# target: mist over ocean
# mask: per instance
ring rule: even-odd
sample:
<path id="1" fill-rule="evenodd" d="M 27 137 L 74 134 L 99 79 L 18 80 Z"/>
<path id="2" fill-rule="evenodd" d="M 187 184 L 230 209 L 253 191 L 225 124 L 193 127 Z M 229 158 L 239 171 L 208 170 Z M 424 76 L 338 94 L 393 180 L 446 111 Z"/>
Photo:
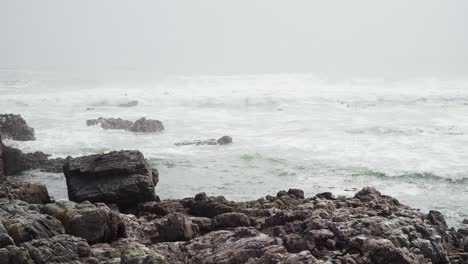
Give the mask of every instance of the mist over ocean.
<path id="1" fill-rule="evenodd" d="M 458 79 L 409 79 L 400 81 L 380 79 L 348 79 L 334 80 L 307 74 L 168 76 L 147 75 L 130 78 L 103 77 L 99 76 L 84 78 L 51 71 L 24 71 L 4 69 L 0 71 L 0 112 L 21 114 L 36 131 L 37 141 L 9 141 L 5 142 L 26 152 L 42 151 L 55 157 L 78 156 L 122 149 L 139 149 L 162 176 L 155 192 L 162 198 L 184 198 L 203 191 L 211 195 L 222 195 L 231 200 L 255 199 L 268 194 L 273 195 L 279 190 L 296 187 L 304 190 L 307 196 L 326 191 L 348 196 L 365 186 L 374 186 L 383 193 L 394 196 L 402 202 L 425 211 L 431 209 L 440 210 L 446 217 L 450 225 L 458 226 L 463 218 L 467 218 L 466 203 L 468 197 L 468 81 Z M 155 134 L 136 134 L 121 130 L 104 130 L 99 127 L 86 127 L 86 120 L 99 117 L 118 117 L 133 120 L 144 117 L 162 120 L 166 128 L 164 132 Z M 22 175 L 18 179 L 45 183 L 55 199 L 68 199 L 63 175 L 32 171 Z M 224 146 L 175 146 L 174 143 L 186 140 L 217 138 L 224 135 L 233 136 L 233 144 Z M 123 108 L 116 105 L 138 99 L 137 107 Z M 119 76 L 133 73 L 123 71 Z"/>

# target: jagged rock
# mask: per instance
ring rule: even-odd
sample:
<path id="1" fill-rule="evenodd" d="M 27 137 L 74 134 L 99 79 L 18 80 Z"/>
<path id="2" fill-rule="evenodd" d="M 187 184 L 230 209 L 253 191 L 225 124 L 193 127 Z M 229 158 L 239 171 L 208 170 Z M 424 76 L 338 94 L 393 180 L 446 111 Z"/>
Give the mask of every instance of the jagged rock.
<path id="1" fill-rule="evenodd" d="M 218 139 L 197 140 L 190 141 L 186 141 L 175 143 L 174 145 L 178 146 L 193 145 L 222 145 L 231 144 L 232 142 L 232 138 L 229 136 L 224 136 Z"/>
<path id="2" fill-rule="evenodd" d="M 33 204 L 40 204 L 51 203 L 52 201 L 45 185 L 38 183 L 22 182 L 18 182 L 4 181 L 0 186 L 0 193 L 3 193 L 0 196 L 9 197 L 9 199 L 21 200 Z"/>
<path id="3" fill-rule="evenodd" d="M 62 234 L 64 233 L 64 228 L 60 221 L 50 216 L 41 214 L 34 210 L 28 210 L 28 203 L 17 201 L 0 203 L 0 218 L 3 225 L 8 234 L 15 242 L 17 244 L 35 239 L 46 238 Z"/>
<path id="4" fill-rule="evenodd" d="M 444 231 L 448 229 L 448 226 L 445 220 L 443 215 L 438 211 L 432 210 L 430 210 L 427 216 L 429 223 Z"/>
<path id="5" fill-rule="evenodd" d="M 148 133 L 152 133 L 162 131 L 164 130 L 164 127 L 161 121 L 157 120 L 148 119 L 144 118 L 139 118 L 141 119 L 136 120 L 128 130 L 134 132 Z"/>
<path id="6" fill-rule="evenodd" d="M 36 263 L 83 263 L 91 254 L 91 249 L 84 239 L 63 234 L 65 235 L 60 235 L 49 238 L 36 239 L 22 244 L 20 246 L 26 249 L 30 256 L 34 261 Z"/>
<path id="7" fill-rule="evenodd" d="M 230 205 L 225 199 L 224 197 L 218 197 L 214 198 L 208 198 L 205 200 L 199 200 L 191 199 L 180 202 L 184 205 L 184 207 L 188 208 L 189 213 L 195 216 L 206 217 L 212 218 L 219 214 L 233 212 L 234 210 Z"/>
<path id="8" fill-rule="evenodd" d="M 127 130 L 132 126 L 133 122 L 119 118 L 105 118 L 99 117 L 101 118 L 87 120 L 87 126 L 100 125 L 103 129 L 108 130 Z"/>
<path id="9" fill-rule="evenodd" d="M 65 162 L 63 169 L 66 179 L 68 191 L 69 199 L 76 202 L 82 202 L 88 200 L 91 202 L 101 202 L 109 204 L 116 204 L 120 207 L 125 208 L 136 208 L 138 203 L 156 200 L 155 191 L 154 189 L 158 181 L 158 174 L 156 170 L 151 170 L 145 160 L 141 152 L 125 150 L 127 151 L 115 151 L 105 154 L 100 154 L 70 159 Z"/>
<path id="10" fill-rule="evenodd" d="M 0 134 L 2 134 L 5 139 L 9 139 L 21 141 L 26 141 L 35 140 L 34 129 L 28 126 L 25 120 L 20 115 L 8 114 L 0 114 Z"/>
<path id="11" fill-rule="evenodd" d="M 216 228 L 231 228 L 245 226 L 250 226 L 251 222 L 247 215 L 246 215 L 242 213 L 233 212 L 229 213 L 226 213 L 220 214 L 214 217 L 213 220 L 213 226 Z"/>
<path id="12" fill-rule="evenodd" d="M 125 224 L 121 215 L 102 204 L 98 207 L 88 202 L 86 202 L 79 204 L 68 201 L 61 201 L 59 202 L 45 205 L 41 208 L 41 212 L 54 217 L 61 221 L 65 228 L 65 232 L 68 234 L 86 239 L 89 244 L 111 242 L 123 237 L 127 237 Z"/>
<path id="13" fill-rule="evenodd" d="M 157 235 L 152 237 L 151 240 L 154 242 L 161 242 L 182 241 L 189 240 L 194 237 L 196 233 L 193 229 L 193 224 L 191 220 L 183 214 L 178 213 L 174 213 L 168 215 L 163 218 L 159 219 L 154 222 L 157 228 Z"/>
<path id="14" fill-rule="evenodd" d="M 121 103 L 116 106 L 120 107 L 133 107 L 138 105 L 138 101 L 136 100 L 133 100 L 129 101 L 125 103 Z"/>
<path id="15" fill-rule="evenodd" d="M 0 263 L 3 264 L 33 264 L 35 263 L 32 259 L 28 252 L 25 248 L 19 247 L 12 245 L 1 248 L 0 249 Z"/>
<path id="16" fill-rule="evenodd" d="M 146 246 L 136 242 L 128 242 L 125 246 L 121 251 L 121 264 L 160 264 L 167 263 L 164 257 L 160 255 L 157 251 L 152 250 Z"/>
<path id="17" fill-rule="evenodd" d="M 300 199 L 304 199 L 304 191 L 299 189 L 289 189 L 288 192 L 289 196 L 290 195 L 296 196 L 295 197 Z"/>
<path id="18" fill-rule="evenodd" d="M 38 169 L 42 171 L 56 173 L 62 172 L 62 167 L 65 160 L 61 158 L 49 159 L 49 155 L 42 152 L 24 153 L 18 149 L 6 146 L 4 150 L 3 158 L 4 164 L 4 172 L 6 176 L 19 174 L 22 172 L 33 169 Z"/>
<path id="19" fill-rule="evenodd" d="M 168 214 L 173 213 L 179 212 L 182 213 L 187 214 L 187 211 L 180 202 L 176 201 L 163 201 L 159 202 L 151 201 L 153 202 L 149 202 L 143 203 L 138 205 L 138 213 L 139 215 L 146 214 L 155 214 L 160 216 L 164 216 Z"/>

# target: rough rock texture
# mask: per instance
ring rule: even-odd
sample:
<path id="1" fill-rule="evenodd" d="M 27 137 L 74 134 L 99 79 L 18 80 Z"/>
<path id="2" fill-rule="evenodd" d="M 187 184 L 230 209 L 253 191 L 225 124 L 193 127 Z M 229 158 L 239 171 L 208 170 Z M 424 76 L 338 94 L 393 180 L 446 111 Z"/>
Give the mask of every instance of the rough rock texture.
<path id="1" fill-rule="evenodd" d="M 222 145 L 231 144 L 232 142 L 232 138 L 229 136 L 224 136 L 218 139 L 197 140 L 191 141 L 186 141 L 175 143 L 174 145 L 178 146 L 193 145 Z"/>
<path id="2" fill-rule="evenodd" d="M 164 127 L 161 121 L 157 120 L 148 119 L 144 118 L 139 118 L 141 119 L 136 120 L 133 124 L 128 130 L 134 132 L 148 133 L 152 133 L 162 131 L 164 130 Z"/>
<path id="3" fill-rule="evenodd" d="M 99 117 L 101 118 L 87 120 L 87 126 L 100 125 L 103 129 L 108 130 L 127 130 L 132 126 L 133 122 L 119 118 L 105 118 Z"/>
<path id="4" fill-rule="evenodd" d="M 10 139 L 14 140 L 23 141 L 35 140 L 34 129 L 28 126 L 25 120 L 20 115 L 8 114 L 0 114 L 0 134 L 6 139 Z"/>
<path id="5" fill-rule="evenodd" d="M 107 242 L 111 242 L 120 238 L 126 236 L 125 224 L 121 215 L 117 212 L 113 211 L 103 204 L 94 205 L 88 202 L 86 202 L 79 204 L 69 201 L 60 201 L 62 202 L 52 203 L 45 205 L 41 208 L 41 212 L 54 217 L 60 221 L 64 225 L 66 233 L 75 236 L 83 238 L 90 244 Z"/>
<path id="6" fill-rule="evenodd" d="M 6 146 L 5 145 L 3 157 L 4 167 L 4 174 L 8 176 L 13 175 L 19 174 L 22 172 L 33 169 L 38 169 L 45 172 L 59 173 L 62 172 L 63 163 L 66 160 L 61 158 L 49 159 L 49 155 L 42 152 L 24 153 L 21 150 Z"/>
<path id="7" fill-rule="evenodd" d="M 279 191 L 277 195 L 246 202 L 231 202 L 221 197 L 209 197 L 203 192 L 192 198 L 142 203 L 135 207 L 139 216 L 120 213 L 103 204 L 84 202 L 79 204 L 66 201 L 37 205 L 10 199 L 12 197 L 0 197 L 0 263 L 169 263 L 179 264 L 226 263 L 271 264 L 276 263 L 345 264 L 441 264 L 450 263 L 457 264 L 468 263 L 468 229 L 456 230 L 447 226 L 442 215 L 435 210 L 425 214 L 401 204 L 394 198 L 383 195 L 372 188 L 364 188 L 353 197 L 335 197 L 329 193 L 322 193 L 306 199 L 302 190 Z"/>
<path id="8" fill-rule="evenodd" d="M 137 151 L 115 151 L 105 154 L 100 154 L 75 158 L 67 160 L 62 168 L 65 175 L 68 190 L 69 200 L 77 202 L 82 202 L 87 200 L 91 202 L 99 202 L 111 204 L 115 204 L 123 208 L 136 207 L 138 203 L 156 200 L 155 191 L 154 189 L 158 181 L 158 174 L 156 170 L 151 170 L 145 160 L 141 152 Z"/>
<path id="9" fill-rule="evenodd" d="M 4 153 L 4 146 L 2 140 L 2 136 L 0 133 L 0 182 L 4 181 L 6 179 L 6 175 L 4 173 L 4 163 L 3 159 Z"/>
<path id="10" fill-rule="evenodd" d="M 11 199 L 20 200 L 24 201 L 28 203 L 36 204 L 40 204 L 51 203 L 52 201 L 45 185 L 39 183 L 21 182 L 17 182 L 5 181 L 0 184 L 0 197 L 8 197 Z"/>

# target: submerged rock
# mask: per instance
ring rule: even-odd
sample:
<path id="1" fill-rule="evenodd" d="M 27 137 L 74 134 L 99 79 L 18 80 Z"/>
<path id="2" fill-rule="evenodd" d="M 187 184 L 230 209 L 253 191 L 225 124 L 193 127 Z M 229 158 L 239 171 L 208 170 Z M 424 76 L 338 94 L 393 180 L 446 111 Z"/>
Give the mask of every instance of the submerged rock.
<path id="1" fill-rule="evenodd" d="M 38 169 L 45 172 L 59 173 L 62 172 L 62 167 L 65 160 L 61 158 L 49 159 L 50 155 L 43 153 L 44 152 L 24 153 L 18 149 L 6 146 L 5 145 L 3 156 L 4 170 L 4 174 L 8 176 L 11 175 L 15 175 L 28 170 L 34 169 Z"/>
<path id="2" fill-rule="evenodd" d="M 34 129 L 28 126 L 25 120 L 20 115 L 8 114 L 0 114 L 0 133 L 5 139 L 9 139 L 21 141 L 26 141 L 35 140 Z"/>
<path id="3" fill-rule="evenodd" d="M 229 136 L 224 136 L 218 139 L 197 140 L 191 141 L 187 141 L 175 143 L 174 145 L 178 146 L 193 145 L 222 145 L 231 144 L 232 142 L 232 138 Z"/>
<path id="4" fill-rule="evenodd" d="M 100 125 L 103 129 L 108 130 L 127 130 L 132 126 L 133 122 L 119 118 L 105 118 L 99 117 L 101 118 L 87 120 L 87 126 Z"/>
<path id="5" fill-rule="evenodd" d="M 125 208 L 136 208 L 138 203 L 152 201 L 156 200 L 155 191 L 154 189 L 158 181 L 158 174 L 156 170 L 150 169 L 141 152 L 127 150 L 123 151 L 115 151 L 105 154 L 100 154 L 75 158 L 67 160 L 62 168 L 66 178 L 69 200 L 77 202 L 89 201 L 94 202 L 101 202 L 109 204 L 116 204 L 120 207 Z"/>
<path id="6" fill-rule="evenodd" d="M 133 124 L 128 130 L 134 132 L 146 133 L 150 133 L 159 132 L 164 130 L 164 127 L 161 121 L 157 120 L 148 119 L 144 118 L 139 118 L 141 119 L 136 120 Z"/>
<path id="7" fill-rule="evenodd" d="M 138 101 L 136 100 L 132 100 L 125 103 L 123 103 L 116 105 L 119 107 L 133 107 L 138 105 Z"/>

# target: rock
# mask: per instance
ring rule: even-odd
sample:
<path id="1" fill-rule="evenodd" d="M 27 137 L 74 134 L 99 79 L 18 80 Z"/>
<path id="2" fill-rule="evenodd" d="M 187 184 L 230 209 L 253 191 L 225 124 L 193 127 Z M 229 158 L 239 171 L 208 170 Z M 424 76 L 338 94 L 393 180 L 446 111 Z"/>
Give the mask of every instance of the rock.
<path id="1" fill-rule="evenodd" d="M 125 246 L 121 251 L 121 264 L 162 264 L 167 263 L 164 257 L 160 255 L 157 251 L 152 250 L 146 246 L 142 244 L 135 242 L 128 242 Z"/>
<path id="2" fill-rule="evenodd" d="M 93 119 L 87 120 L 87 126 L 100 125 L 103 129 L 108 130 L 127 130 L 132 126 L 133 122 L 119 118 L 104 118 L 100 117 L 97 119 Z"/>
<path id="3" fill-rule="evenodd" d="M 192 227 L 193 225 L 191 220 L 184 215 L 179 213 L 174 213 L 168 215 L 163 218 L 159 219 L 155 222 L 158 232 L 157 236 L 151 238 L 152 242 L 159 242 L 184 241 L 189 240 L 194 237 L 196 233 L 194 231 Z"/>
<path id="4" fill-rule="evenodd" d="M 4 173 L 8 176 L 12 175 L 16 175 L 28 170 L 37 169 L 47 172 L 58 173 L 62 172 L 62 167 L 65 160 L 61 158 L 49 159 L 49 155 L 42 152 L 24 153 L 20 150 L 15 148 L 9 147 L 5 147 L 4 155 L 3 159 L 4 163 Z"/>
<path id="5" fill-rule="evenodd" d="M 217 144 L 222 145 L 231 144 L 232 142 L 232 137 L 228 136 L 222 136 L 221 138 L 217 139 Z"/>
<path id="6" fill-rule="evenodd" d="M 26 141 L 35 140 L 34 129 L 28 126 L 25 120 L 20 115 L 8 114 L 0 114 L 0 133 L 5 139 L 9 139 L 21 141 Z"/>
<path id="7" fill-rule="evenodd" d="M 186 210 L 180 202 L 176 201 L 165 201 L 159 202 L 151 201 L 153 202 L 148 202 L 139 204 L 138 207 L 138 213 L 139 215 L 148 214 L 155 214 L 160 216 L 164 216 L 168 214 L 173 213 L 179 212 L 182 213 L 187 214 Z"/>
<path id="8" fill-rule="evenodd" d="M 87 242 L 91 244 L 100 243 L 108 243 L 127 236 L 125 223 L 121 215 L 104 205 L 98 207 L 88 202 L 78 204 L 68 201 L 62 201 L 55 203 L 46 205 L 41 208 L 41 212 L 45 214 L 50 215 L 58 219 L 64 225 L 65 231 L 68 234 L 86 239 Z"/>
<path id="9" fill-rule="evenodd" d="M 6 179 L 6 175 L 4 173 L 4 164 L 3 160 L 4 150 L 4 146 L 2 140 L 2 136 L 0 133 L 0 182 L 4 181 Z"/>
<path id="10" fill-rule="evenodd" d="M 17 182 L 5 181 L 0 186 L 0 193 L 4 192 L 4 196 L 8 196 L 12 199 L 25 201 L 25 202 L 33 204 L 41 204 L 50 203 L 53 201 L 50 197 L 47 189 L 45 185 L 38 183 L 21 182 Z"/>
<path id="11" fill-rule="evenodd" d="M 35 263 L 71 263 L 75 261 L 75 263 L 83 263 L 91 254 L 91 248 L 83 239 L 67 235 L 60 235 L 53 237 L 33 240 L 20 245 L 26 249 Z"/>
<path id="12" fill-rule="evenodd" d="M 8 234 L 15 242 L 17 244 L 29 241 L 34 239 L 47 238 L 62 234 L 64 234 L 64 227 L 58 220 L 50 216 L 41 214 L 36 211 L 25 209 L 21 206 L 27 206 L 27 204 L 23 202 L 18 203 L 15 201 L 0 204 L 0 217 L 4 227 Z"/>
<path id="13" fill-rule="evenodd" d="M 184 207 L 188 208 L 189 213 L 195 216 L 212 218 L 219 214 L 233 212 L 234 210 L 227 202 L 220 199 L 207 198 L 206 200 L 191 200 L 182 202 Z"/>
<path id="14" fill-rule="evenodd" d="M 251 223 L 247 215 L 246 215 L 242 213 L 232 212 L 230 213 L 226 213 L 220 214 L 214 217 L 213 220 L 213 226 L 216 228 L 231 228 L 245 226 L 249 226 L 252 224 Z"/>
<path id="15" fill-rule="evenodd" d="M 177 146 L 194 145 L 224 145 L 232 143 L 232 138 L 228 136 L 224 136 L 220 138 L 216 140 L 216 139 L 199 140 L 187 141 L 180 142 L 173 144 Z"/>
<path id="16" fill-rule="evenodd" d="M 427 218 L 430 224 L 431 224 L 442 230 L 447 230 L 448 228 L 448 226 L 445 220 L 443 215 L 438 211 L 432 210 L 430 210 L 428 216 L 427 214 Z"/>
<path id="17" fill-rule="evenodd" d="M 100 154 L 70 159 L 65 162 L 63 169 L 66 178 L 69 200 L 77 202 L 82 202 L 87 200 L 91 202 L 100 202 L 110 204 L 116 204 L 120 207 L 125 208 L 136 208 L 138 203 L 141 203 L 156 200 L 155 191 L 154 189 L 158 181 L 158 175 L 156 170 L 151 170 L 145 160 L 141 152 L 137 151 L 123 150 L 125 151 L 115 151 L 105 154 Z"/>
<path id="18" fill-rule="evenodd" d="M 466 218 L 464 219 L 463 219 L 462 223 L 464 224 L 468 224 L 468 219 Z"/>
<path id="19" fill-rule="evenodd" d="M 116 105 L 119 107 L 133 107 L 138 105 L 138 101 L 136 100 L 132 100 L 125 103 L 123 103 Z"/>
<path id="20" fill-rule="evenodd" d="M 144 118 L 139 118 L 141 119 L 136 120 L 133 124 L 128 130 L 133 132 L 148 133 L 152 133 L 162 131 L 164 130 L 164 127 L 161 121 L 157 120 L 153 120 Z"/>
<path id="21" fill-rule="evenodd" d="M 295 197 L 300 199 L 304 199 L 304 191 L 299 189 L 289 189 L 288 192 L 289 196 L 290 195 L 296 196 Z"/>
<path id="22" fill-rule="evenodd" d="M 0 249 L 0 263 L 3 264 L 32 264 L 36 263 L 31 259 L 31 257 L 28 252 L 25 248 L 19 247 L 12 245 L 1 248 Z"/>

